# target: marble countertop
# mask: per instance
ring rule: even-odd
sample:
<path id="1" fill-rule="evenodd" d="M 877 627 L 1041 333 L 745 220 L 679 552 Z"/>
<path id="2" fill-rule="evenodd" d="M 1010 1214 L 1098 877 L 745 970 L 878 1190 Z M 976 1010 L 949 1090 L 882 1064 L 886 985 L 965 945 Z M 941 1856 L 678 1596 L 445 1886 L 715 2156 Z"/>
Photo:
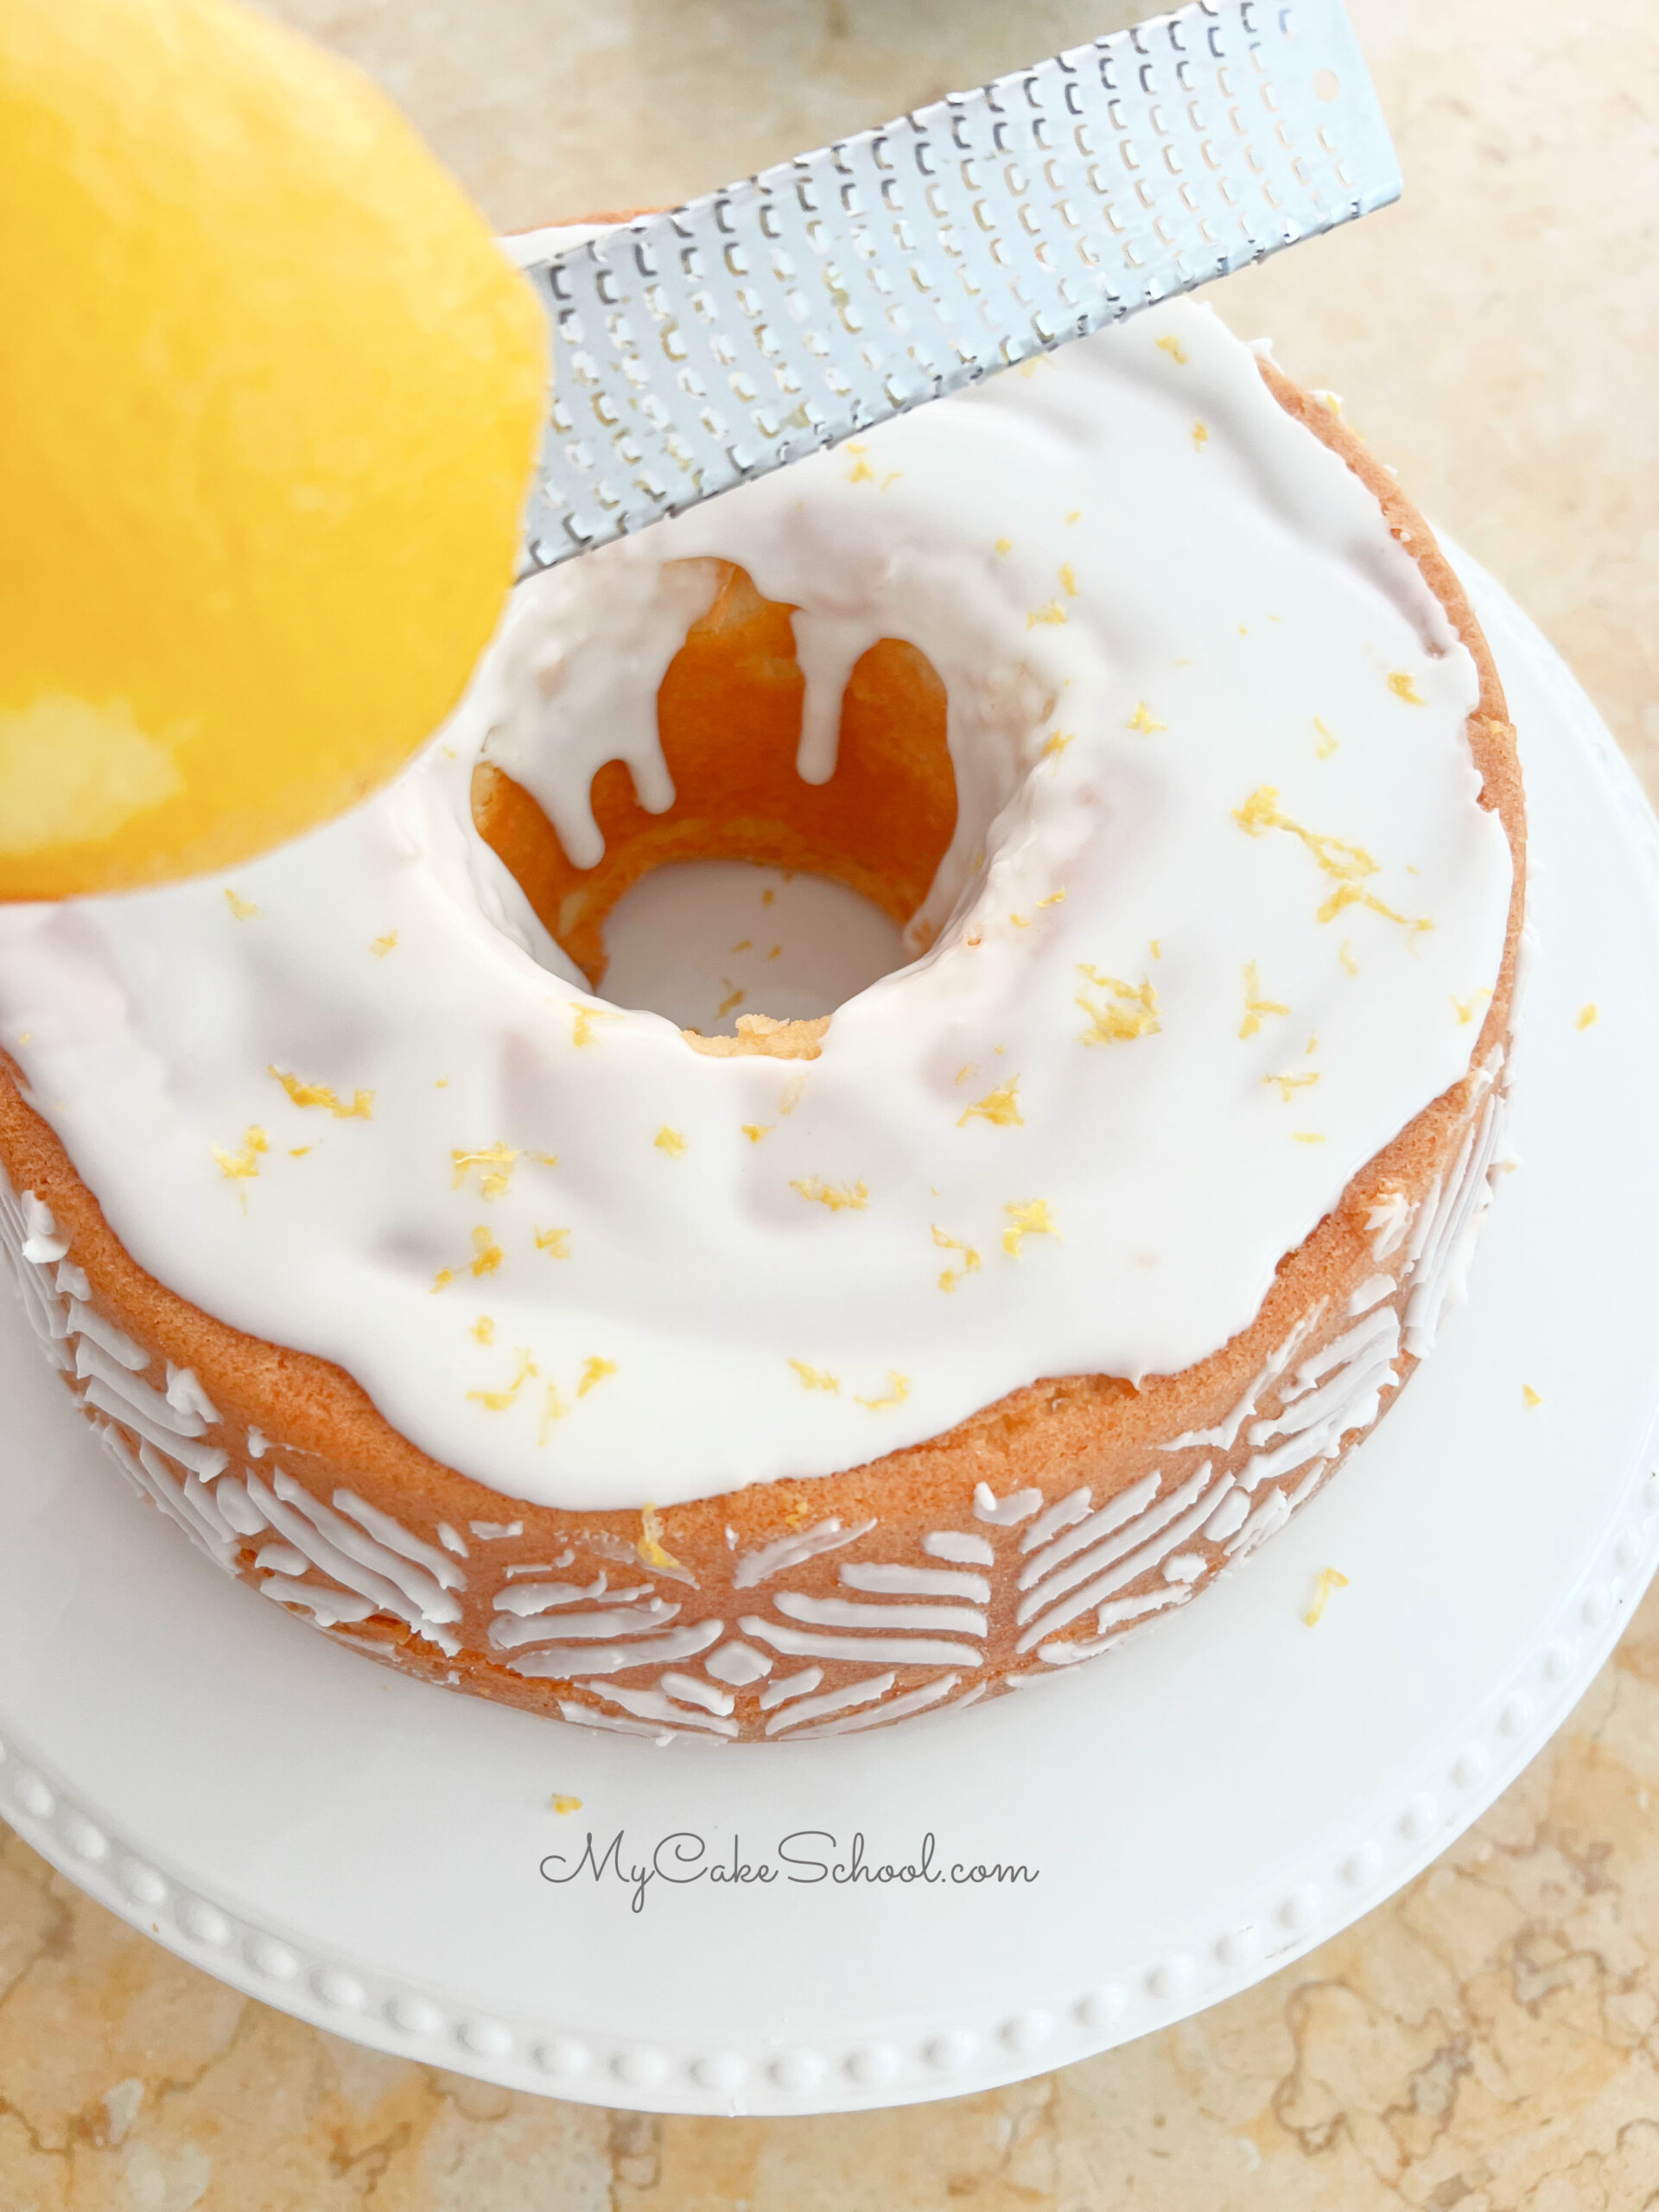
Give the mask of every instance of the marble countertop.
<path id="1" fill-rule="evenodd" d="M 1346 1934 L 1244 1995 L 1168 2032 L 1001 2093 L 907 2110 L 786 2121 L 659 2120 L 516 2095 L 360 2050 L 220 1987 L 82 1899 L 13 1837 L 0 1846 L 0 2207 L 16 2212 L 1641 2212 L 1659 2196 L 1659 1591 L 1565 1728 L 1492 1811 L 1421 1878 Z M 1659 305 L 1659 22 L 1649 0 L 1569 11 L 1556 0 L 1350 0 L 1401 152 L 1408 196 L 1401 207 L 1217 287 L 1210 296 L 1244 335 L 1270 333 L 1290 373 L 1344 395 L 1347 413 L 1422 506 L 1510 588 L 1570 658 L 1656 798 L 1659 790 L 1659 429 L 1649 349 Z M 1154 10 L 1099 0 L 276 0 L 273 10 L 353 55 L 388 86 L 502 228 L 677 198 Z"/>

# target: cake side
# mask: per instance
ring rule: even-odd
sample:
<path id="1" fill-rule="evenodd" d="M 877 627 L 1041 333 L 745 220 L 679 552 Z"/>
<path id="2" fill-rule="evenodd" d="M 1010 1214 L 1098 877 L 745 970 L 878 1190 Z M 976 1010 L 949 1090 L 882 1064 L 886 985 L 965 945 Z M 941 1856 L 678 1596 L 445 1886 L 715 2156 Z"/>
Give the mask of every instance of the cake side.
<path id="1" fill-rule="evenodd" d="M 0 1149 L 30 1196 L 0 1195 L 0 1237 L 15 1253 L 30 1315 L 71 1389 L 130 1478 L 221 1565 L 346 1643 L 423 1678 L 569 1719 L 765 1738 L 875 1722 L 993 1691 L 1094 1655 L 1198 1591 L 1287 1522 L 1379 1416 L 1431 1344 L 1445 1304 L 1457 1292 L 1501 1156 L 1502 1072 L 1496 1057 L 1382 1154 L 1281 1272 L 1255 1325 L 1200 1369 L 1134 1390 L 1108 1377 L 1033 1382 L 937 1440 L 840 1475 L 777 1482 L 658 1512 L 585 1515 L 518 1503 L 428 1460 L 385 1426 L 346 1377 L 290 1371 L 298 1356 L 238 1337 L 143 1275 L 111 1237 L 93 1200 L 8 1077 L 0 1090 Z"/>

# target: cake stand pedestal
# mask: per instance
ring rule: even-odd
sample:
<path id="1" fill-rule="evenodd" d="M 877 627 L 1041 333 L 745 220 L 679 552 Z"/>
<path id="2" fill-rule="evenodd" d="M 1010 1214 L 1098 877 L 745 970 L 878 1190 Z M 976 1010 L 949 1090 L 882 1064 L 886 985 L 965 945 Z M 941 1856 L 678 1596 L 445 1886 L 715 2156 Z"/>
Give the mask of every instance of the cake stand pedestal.
<path id="1" fill-rule="evenodd" d="M 1659 1156 L 1649 1102 L 1659 1093 L 1659 829 L 1606 731 L 1544 639 L 1471 563 L 1459 562 L 1498 659 L 1522 738 L 1535 857 L 1532 909 L 1540 943 L 1519 1020 L 1512 1133 L 1522 1161 L 1488 1217 L 1466 1305 L 1376 1434 L 1291 1527 L 1203 1602 L 1100 1662 L 969 1712 L 849 1738 L 757 1749 L 613 1738 L 447 1695 L 366 1665 L 223 1578 L 117 1481 L 8 1304 L 0 1319 L 0 1811 L 38 1851 L 110 1909 L 224 1980 L 346 2037 L 506 2085 L 634 2108 L 708 2113 L 827 2111 L 963 2094 L 1078 2059 L 1228 1997 L 1344 1927 L 1440 1853 L 1535 1753 L 1605 1661 L 1659 1555 Z M 1314 1629 L 1303 1618 L 1325 1567 L 1347 1574 Z"/>

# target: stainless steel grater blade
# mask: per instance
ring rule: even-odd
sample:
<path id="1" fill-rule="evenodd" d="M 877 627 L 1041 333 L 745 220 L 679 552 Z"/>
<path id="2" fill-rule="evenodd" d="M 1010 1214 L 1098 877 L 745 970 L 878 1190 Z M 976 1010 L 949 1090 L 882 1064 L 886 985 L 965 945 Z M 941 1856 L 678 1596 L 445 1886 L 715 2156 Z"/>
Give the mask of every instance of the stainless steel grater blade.
<path id="1" fill-rule="evenodd" d="M 550 423 L 527 512 L 521 574 L 545 569 L 963 385 L 1380 207 L 1399 196 L 1399 167 L 1341 0 L 1199 0 L 1198 3 L 1067 52 L 663 213 L 641 218 L 528 268 L 553 326 L 554 379 Z"/>

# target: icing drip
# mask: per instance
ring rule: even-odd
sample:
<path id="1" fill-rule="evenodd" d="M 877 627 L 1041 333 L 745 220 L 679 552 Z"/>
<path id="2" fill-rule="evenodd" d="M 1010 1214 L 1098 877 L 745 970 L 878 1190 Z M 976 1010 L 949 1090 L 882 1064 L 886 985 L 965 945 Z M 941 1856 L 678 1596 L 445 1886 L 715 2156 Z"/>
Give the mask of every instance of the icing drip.
<path id="1" fill-rule="evenodd" d="M 1412 1254 L 1414 1268 L 1414 1287 L 1407 1311 L 1405 1337 L 1406 1349 L 1419 1358 L 1433 1348 L 1446 1306 L 1462 1300 L 1478 1231 L 1491 1198 L 1491 1174 L 1501 1162 L 1504 1114 L 1503 1096 L 1494 1089 L 1484 1105 L 1479 1122 L 1468 1135 L 1445 1194 L 1432 1206 L 1426 1199 Z"/>
<path id="2" fill-rule="evenodd" d="M 737 1638 L 722 1646 L 704 1662 L 708 1673 L 721 1681 L 741 1688 L 762 1680 L 772 1671 L 773 1662 L 770 1658 Z"/>
<path id="3" fill-rule="evenodd" d="M 989 1566 L 995 1563 L 995 1554 L 993 1546 L 984 1538 L 969 1534 L 950 1531 L 939 1531 L 928 1534 L 923 1540 L 923 1548 L 930 1556 L 965 1565 Z"/>
<path id="4" fill-rule="evenodd" d="M 839 1520 L 830 1519 L 798 1535 L 774 1540 L 741 1556 L 735 1565 L 732 1578 L 735 1588 L 750 1588 L 822 1553 L 852 1542 L 875 1526 L 873 1519 L 844 1529 Z"/>
<path id="5" fill-rule="evenodd" d="M 937 1705 L 956 1688 L 960 1677 L 953 1673 L 901 1695 L 889 1698 L 871 1710 L 804 1727 L 794 1740 L 858 1732 Z M 967 1697 L 957 1701 L 967 1703 Z"/>
<path id="6" fill-rule="evenodd" d="M 976 1486 L 974 1510 L 976 1519 L 1000 1527 L 1012 1526 L 1030 1516 L 1042 1503 L 1042 1491 L 1033 1489 L 1015 1492 L 1000 1500 L 995 1498 L 987 1484 L 982 1483 Z"/>
<path id="7" fill-rule="evenodd" d="M 1185 1484 L 1147 1510 L 1120 1532 L 1050 1573 L 1022 1597 L 1015 1614 L 1023 1629 L 1015 1648 L 1023 1652 L 1035 1646 L 1162 1560 L 1200 1528 L 1233 1483 L 1228 1475 L 1212 1483 L 1211 1465 L 1206 1461 Z"/>
<path id="8" fill-rule="evenodd" d="M 823 1678 L 823 1669 L 815 1666 L 798 1671 L 771 1684 L 760 1693 L 760 1702 L 763 1709 L 770 1711 L 793 1700 L 800 1698 L 817 1688 Z"/>
<path id="9" fill-rule="evenodd" d="M 725 1624 L 716 1620 L 672 1629 L 633 1641 L 590 1646 L 565 1643 L 524 1653 L 507 1662 L 512 1671 L 527 1678 L 567 1679 L 580 1674 L 611 1674 L 693 1657 L 720 1639 Z"/>
<path id="10" fill-rule="evenodd" d="M 766 1723 L 766 1735 L 772 1737 L 837 1712 L 885 1698 L 898 1679 L 892 1670 L 868 1676 L 819 1695 L 802 1698 L 786 1711 L 775 1713 Z"/>

